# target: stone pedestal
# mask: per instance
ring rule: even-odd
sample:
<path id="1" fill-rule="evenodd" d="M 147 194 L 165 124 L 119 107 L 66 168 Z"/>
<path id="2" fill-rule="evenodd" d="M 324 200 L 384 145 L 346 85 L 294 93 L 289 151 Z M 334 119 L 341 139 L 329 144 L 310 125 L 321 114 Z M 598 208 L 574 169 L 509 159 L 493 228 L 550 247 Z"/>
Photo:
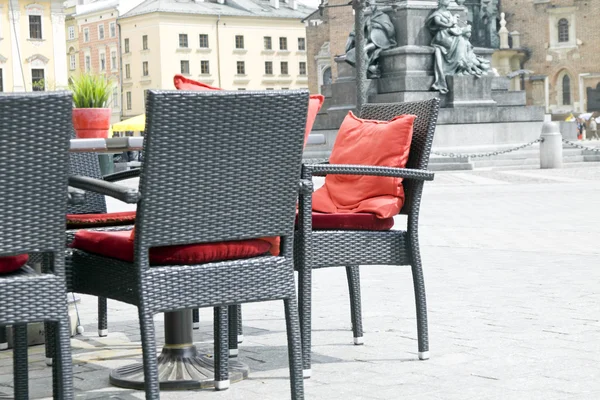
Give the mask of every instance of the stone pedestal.
<path id="1" fill-rule="evenodd" d="M 449 92 L 447 98 L 446 106 L 451 108 L 466 107 L 474 107 L 493 106 L 497 104 L 492 98 L 492 83 L 493 77 L 489 76 L 476 77 L 468 75 L 458 75 L 456 76 L 448 76 L 447 81 Z"/>

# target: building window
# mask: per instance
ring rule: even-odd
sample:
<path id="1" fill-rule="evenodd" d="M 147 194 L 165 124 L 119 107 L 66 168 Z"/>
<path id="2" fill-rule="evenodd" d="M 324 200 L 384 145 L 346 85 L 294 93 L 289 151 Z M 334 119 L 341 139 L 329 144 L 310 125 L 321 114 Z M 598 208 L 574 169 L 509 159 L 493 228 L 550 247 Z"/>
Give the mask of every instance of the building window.
<path id="1" fill-rule="evenodd" d="M 119 97 L 118 88 L 113 88 L 112 98 L 113 108 L 118 108 L 119 104 Z"/>
<path id="2" fill-rule="evenodd" d="M 85 57 L 85 71 L 87 72 L 91 72 L 91 56 L 88 54 L 86 54 Z"/>
<path id="3" fill-rule="evenodd" d="M 76 68 L 76 56 L 73 54 L 72 53 L 69 57 L 69 62 L 70 70 L 75 70 Z"/>
<path id="4" fill-rule="evenodd" d="M 147 35 L 143 35 L 142 38 L 142 48 L 143 50 L 147 50 L 148 48 L 148 37 Z"/>
<path id="5" fill-rule="evenodd" d="M 68 39 L 70 40 L 74 40 L 75 38 L 75 27 L 73 26 L 69 26 L 68 29 Z"/>
<path id="6" fill-rule="evenodd" d="M 307 73 L 306 66 L 306 62 L 299 62 L 299 75 L 306 75 Z"/>
<path id="7" fill-rule="evenodd" d="M 200 34 L 199 37 L 199 47 L 202 48 L 208 48 L 209 46 L 208 35 L 206 34 Z"/>
<path id="8" fill-rule="evenodd" d="M 126 106 L 127 110 L 131 110 L 132 108 L 132 96 L 130 91 L 126 92 Z"/>
<path id="9" fill-rule="evenodd" d="M 239 88 L 236 90 L 241 91 L 246 90 L 246 88 Z"/>
<path id="10" fill-rule="evenodd" d="M 186 34 L 179 34 L 179 47 L 182 48 L 188 48 L 188 35 Z"/>
<path id="11" fill-rule="evenodd" d="M 288 75 L 289 71 L 288 70 L 288 62 L 282 62 L 280 63 L 281 73 L 283 75 Z"/>
<path id="12" fill-rule="evenodd" d="M 240 75 L 245 75 L 245 62 L 243 61 L 237 61 L 237 74 Z"/>
<path id="13" fill-rule="evenodd" d="M 44 69 L 33 69 L 31 70 L 32 76 L 32 90 L 35 91 L 44 91 L 45 89 L 44 74 Z"/>
<path id="14" fill-rule="evenodd" d="M 84 42 L 86 42 L 86 43 L 90 41 L 89 30 L 89 28 L 84 28 L 83 30 L 84 38 Z"/>
<path id="15" fill-rule="evenodd" d="M 564 75 L 562 79 L 562 104 L 565 105 L 570 105 L 571 103 L 571 86 L 570 79 L 569 75 Z"/>
<path id="16" fill-rule="evenodd" d="M 110 36 L 112 38 L 116 37 L 116 23 L 114 22 L 112 22 L 109 24 Z"/>
<path id="17" fill-rule="evenodd" d="M 201 60 L 201 74 L 210 74 L 209 63 L 209 61 L 207 60 Z"/>
<path id="18" fill-rule="evenodd" d="M 111 70 L 116 70 L 117 68 L 117 52 L 113 50 L 112 52 L 111 50 Z"/>
<path id="19" fill-rule="evenodd" d="M 99 26 L 98 24 L 98 38 L 99 40 L 103 40 L 105 37 L 105 35 L 104 24 L 100 24 Z"/>
<path id="20" fill-rule="evenodd" d="M 287 50 L 287 38 L 285 37 L 280 37 L 279 40 L 279 49 L 282 50 Z"/>
<path id="21" fill-rule="evenodd" d="M 4 92 L 3 87 L 3 69 L 0 68 L 0 92 Z"/>
<path id="22" fill-rule="evenodd" d="M 273 63 L 271 61 L 267 61 L 266 63 L 265 61 L 265 74 L 268 75 L 272 75 L 273 73 Z"/>
<path id="23" fill-rule="evenodd" d="M 124 51 L 125 53 L 129 53 L 130 52 L 129 39 L 130 38 L 125 38 L 124 41 Z"/>
<path id="24" fill-rule="evenodd" d="M 274 90 L 274 88 L 266 88 L 266 90 Z"/>
<path id="25" fill-rule="evenodd" d="M 107 70 L 106 69 L 106 56 L 104 52 L 100 52 L 102 53 L 99 53 L 100 66 L 100 70 L 103 71 Z"/>
<path id="26" fill-rule="evenodd" d="M 272 50 L 272 38 L 270 37 L 264 37 L 264 50 Z"/>
<path id="27" fill-rule="evenodd" d="M 190 74 L 189 61 L 187 60 L 183 60 L 181 61 L 180 62 L 180 68 L 181 74 Z"/>
<path id="28" fill-rule="evenodd" d="M 131 77 L 131 73 L 130 64 L 126 64 L 125 67 L 125 77 L 126 79 L 130 79 Z"/>
<path id="29" fill-rule="evenodd" d="M 149 74 L 148 62 L 146 61 L 144 61 L 142 67 L 143 76 L 148 76 Z"/>
<path id="30" fill-rule="evenodd" d="M 568 42 L 569 40 L 569 23 L 567 19 L 563 18 L 559 20 L 558 25 L 558 41 L 561 43 Z"/>
<path id="31" fill-rule="evenodd" d="M 235 38 L 235 48 L 238 49 L 244 49 L 244 36 L 240 35 L 236 35 Z"/>
<path id="32" fill-rule="evenodd" d="M 33 39 L 42 39 L 42 19 L 41 15 L 29 15 L 29 20 L 30 38 Z"/>
<path id="33" fill-rule="evenodd" d="M 305 38 L 298 38 L 298 50 L 301 51 L 305 51 L 306 49 L 306 42 Z"/>

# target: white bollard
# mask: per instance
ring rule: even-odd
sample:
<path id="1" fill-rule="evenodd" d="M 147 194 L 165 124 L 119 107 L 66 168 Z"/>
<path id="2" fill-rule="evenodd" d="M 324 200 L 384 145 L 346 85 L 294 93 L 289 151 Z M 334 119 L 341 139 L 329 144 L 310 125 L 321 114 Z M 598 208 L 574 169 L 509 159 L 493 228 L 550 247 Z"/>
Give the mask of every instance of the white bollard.
<path id="1" fill-rule="evenodd" d="M 562 168 L 563 164 L 563 152 L 562 137 L 558 124 L 554 122 L 544 122 L 543 124 L 541 137 L 543 140 L 540 144 L 540 168 L 543 169 Z"/>

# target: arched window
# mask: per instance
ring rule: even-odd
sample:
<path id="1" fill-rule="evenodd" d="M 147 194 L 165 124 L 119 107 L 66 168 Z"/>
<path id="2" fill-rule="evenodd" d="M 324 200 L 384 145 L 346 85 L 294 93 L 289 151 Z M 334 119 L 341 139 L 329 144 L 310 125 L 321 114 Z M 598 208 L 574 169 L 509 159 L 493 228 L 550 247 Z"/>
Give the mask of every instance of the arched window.
<path id="1" fill-rule="evenodd" d="M 570 105 L 571 103 L 571 86 L 570 79 L 569 75 L 564 75 L 562 79 L 562 104 L 565 105 Z"/>
<path id="2" fill-rule="evenodd" d="M 569 40 L 569 23 L 567 19 L 563 18 L 559 20 L 558 25 L 558 42 L 561 43 L 568 42 Z"/>
<path id="3" fill-rule="evenodd" d="M 323 83 L 324 85 L 328 85 L 332 83 L 332 73 L 331 68 L 327 67 L 323 72 Z"/>

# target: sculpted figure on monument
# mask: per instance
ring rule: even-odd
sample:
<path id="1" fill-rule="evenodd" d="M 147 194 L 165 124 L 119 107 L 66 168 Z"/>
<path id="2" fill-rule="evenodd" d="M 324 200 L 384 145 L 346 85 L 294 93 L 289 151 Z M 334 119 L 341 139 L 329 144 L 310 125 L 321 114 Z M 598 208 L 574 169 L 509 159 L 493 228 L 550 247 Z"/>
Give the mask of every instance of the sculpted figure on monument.
<path id="1" fill-rule="evenodd" d="M 367 78 L 379 78 L 381 74 L 378 61 L 381 52 L 397 45 L 395 38 L 395 29 L 388 15 L 377 8 L 376 4 L 373 1 L 370 6 L 371 14 L 366 16 L 364 25 L 365 47 L 365 61 L 367 65 Z M 356 63 L 355 44 L 355 33 L 353 30 L 350 34 L 346 44 L 346 53 L 341 58 L 354 67 Z"/>
<path id="2" fill-rule="evenodd" d="M 470 25 L 460 26 L 458 15 L 453 15 L 448 9 L 451 0 L 439 0 L 438 7 L 426 20 L 426 25 L 433 37 L 431 44 L 435 51 L 434 56 L 434 66 L 435 80 L 432 86 L 432 90 L 437 90 L 444 94 L 448 92 L 446 76 L 453 75 L 473 75 L 478 77 L 486 74 L 490 67 L 489 61 L 475 55 L 470 40 L 472 31 Z"/>

